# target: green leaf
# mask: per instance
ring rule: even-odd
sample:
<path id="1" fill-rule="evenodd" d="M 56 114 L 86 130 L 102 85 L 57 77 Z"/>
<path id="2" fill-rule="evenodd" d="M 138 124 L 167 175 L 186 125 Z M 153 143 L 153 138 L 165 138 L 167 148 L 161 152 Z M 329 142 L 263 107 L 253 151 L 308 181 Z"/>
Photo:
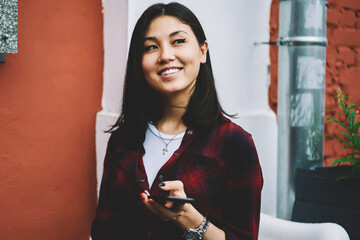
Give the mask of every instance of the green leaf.
<path id="1" fill-rule="evenodd" d="M 360 152 L 350 152 L 352 153 L 348 153 L 346 156 L 348 159 L 348 157 L 352 157 L 353 159 L 357 154 L 360 158 Z"/>
<path id="2" fill-rule="evenodd" d="M 342 132 L 341 132 L 343 135 L 351 141 L 353 141 L 352 135 L 351 137 L 348 133 Z"/>
<path id="3" fill-rule="evenodd" d="M 349 114 L 351 109 L 354 107 L 358 106 L 360 106 L 356 104 L 352 104 L 348 106 L 345 111 L 345 117 L 347 118 Z"/>
<path id="4" fill-rule="evenodd" d="M 357 155 L 360 157 L 360 152 L 354 151 L 349 153 L 348 152 L 347 157 L 353 157 Z"/>
<path id="5" fill-rule="evenodd" d="M 334 160 L 331 165 L 332 166 L 336 165 L 336 164 L 348 162 L 351 163 L 355 163 L 355 164 L 360 162 L 360 159 L 358 158 L 340 158 L 335 160 Z"/>
<path id="6" fill-rule="evenodd" d="M 355 113 L 354 110 L 351 110 L 349 118 L 349 128 L 352 133 L 352 130 L 354 126 L 355 117 Z"/>
<path id="7" fill-rule="evenodd" d="M 346 110 L 344 105 L 342 101 L 340 101 L 340 105 L 343 111 L 345 111 Z"/>
<path id="8" fill-rule="evenodd" d="M 353 142 L 354 148 L 359 149 L 360 149 L 360 136 L 354 134 L 352 138 L 353 138 Z"/>
<path id="9" fill-rule="evenodd" d="M 360 106 L 356 104 L 350 104 L 347 108 L 347 110 L 351 111 L 350 110 L 350 109 L 356 106 Z"/>
<path id="10" fill-rule="evenodd" d="M 332 138 L 340 141 L 346 144 L 350 147 L 354 146 L 351 144 L 351 143 L 339 138 L 339 137 L 334 136 L 330 135 L 326 135 L 326 133 L 324 136 Z"/>
<path id="11" fill-rule="evenodd" d="M 337 120 L 333 118 L 329 117 L 328 120 L 328 122 L 335 122 L 342 126 L 343 127 L 347 130 L 350 131 L 350 129 L 343 123 L 338 120 Z"/>
<path id="12" fill-rule="evenodd" d="M 357 133 L 358 130 L 360 126 L 360 121 L 359 121 L 354 125 L 353 129 L 353 133 Z"/>

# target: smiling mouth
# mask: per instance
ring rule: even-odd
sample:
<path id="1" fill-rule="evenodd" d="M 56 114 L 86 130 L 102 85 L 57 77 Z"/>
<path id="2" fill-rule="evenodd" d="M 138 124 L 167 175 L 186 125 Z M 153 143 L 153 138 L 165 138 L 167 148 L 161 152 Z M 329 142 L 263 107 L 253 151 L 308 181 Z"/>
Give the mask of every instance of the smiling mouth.
<path id="1" fill-rule="evenodd" d="M 178 72 L 184 68 L 168 68 L 170 69 L 166 69 L 159 72 L 158 75 L 163 76 L 169 75 L 174 73 Z"/>

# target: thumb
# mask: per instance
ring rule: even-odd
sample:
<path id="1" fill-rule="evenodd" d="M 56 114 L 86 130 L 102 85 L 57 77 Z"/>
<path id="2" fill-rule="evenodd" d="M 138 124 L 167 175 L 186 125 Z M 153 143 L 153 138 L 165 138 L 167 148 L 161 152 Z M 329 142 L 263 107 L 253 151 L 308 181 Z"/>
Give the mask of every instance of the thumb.
<path id="1" fill-rule="evenodd" d="M 183 183 L 179 180 L 175 180 L 173 181 L 165 181 L 159 184 L 159 186 L 162 190 L 169 191 L 170 191 L 170 195 L 173 196 L 186 198 L 186 193 L 185 195 L 184 187 Z"/>

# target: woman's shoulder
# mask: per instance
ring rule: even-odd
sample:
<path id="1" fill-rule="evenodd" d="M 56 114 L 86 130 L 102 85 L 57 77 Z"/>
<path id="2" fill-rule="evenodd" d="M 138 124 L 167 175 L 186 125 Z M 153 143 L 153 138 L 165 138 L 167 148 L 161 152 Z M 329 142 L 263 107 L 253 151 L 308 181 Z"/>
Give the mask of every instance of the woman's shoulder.
<path id="1" fill-rule="evenodd" d="M 126 141 L 123 135 L 125 135 L 120 131 L 115 131 L 113 132 L 112 132 L 109 138 L 107 146 L 107 150 L 110 152 L 122 152 L 131 148 L 127 142 Z"/>
<path id="2" fill-rule="evenodd" d="M 240 126 L 233 122 L 228 118 L 224 118 L 223 128 L 227 129 L 227 133 L 225 135 L 224 133 L 223 152 L 226 157 L 226 163 L 229 168 L 236 169 L 237 174 L 242 174 L 243 176 L 247 176 L 251 173 L 256 174 L 253 176 L 261 176 L 261 170 L 258 157 L 257 152 L 254 141 L 251 134 L 249 133 Z"/>
<path id="3" fill-rule="evenodd" d="M 198 136 L 196 145 L 198 149 L 212 149 L 214 155 L 221 155 L 226 154 L 226 152 L 234 152 L 245 150 L 249 148 L 254 148 L 253 140 L 251 134 L 246 131 L 240 126 L 228 118 L 223 116 L 213 128 L 203 131 Z"/>
<path id="4" fill-rule="evenodd" d="M 251 134 L 244 130 L 243 128 L 226 117 L 223 117 L 212 129 L 204 131 L 198 134 L 194 142 L 191 146 L 190 152 L 202 155 L 214 159 L 218 159 L 220 164 L 225 165 L 237 163 L 240 164 L 244 164 L 244 162 L 250 162 L 245 165 L 251 165 L 256 163 L 257 153 Z"/>
<path id="5" fill-rule="evenodd" d="M 224 116 L 223 115 L 221 123 L 217 125 L 214 129 L 220 136 L 221 134 L 223 138 L 231 140 L 251 140 L 252 142 L 252 135 L 237 124 L 228 118 Z"/>
<path id="6" fill-rule="evenodd" d="M 228 118 L 224 116 L 222 122 L 214 129 L 216 137 L 221 143 L 222 149 L 226 152 L 241 152 L 256 151 L 254 141 L 251 134 L 245 130 L 240 126 Z"/>

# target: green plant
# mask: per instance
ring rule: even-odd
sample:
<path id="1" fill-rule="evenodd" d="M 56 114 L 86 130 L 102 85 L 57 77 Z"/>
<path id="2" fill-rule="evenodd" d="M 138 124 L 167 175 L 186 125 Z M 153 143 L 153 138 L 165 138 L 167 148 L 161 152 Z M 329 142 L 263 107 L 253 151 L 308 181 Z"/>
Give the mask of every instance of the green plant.
<path id="1" fill-rule="evenodd" d="M 339 88 L 337 94 L 334 98 L 336 99 L 341 111 L 337 111 L 331 110 L 325 111 L 340 115 L 341 117 L 337 119 L 327 116 L 327 122 L 334 122 L 339 125 L 345 130 L 339 132 L 342 134 L 340 136 L 330 135 L 324 135 L 337 140 L 342 143 L 344 148 L 348 148 L 349 150 L 345 157 L 339 158 L 332 162 L 332 166 L 336 166 L 344 163 L 350 167 L 351 171 L 345 175 L 339 178 L 338 180 L 344 179 L 355 178 L 360 178 L 360 137 L 358 133 L 360 125 L 360 120 L 356 122 L 356 116 L 359 112 L 359 104 L 347 104 L 348 98 Z"/>

